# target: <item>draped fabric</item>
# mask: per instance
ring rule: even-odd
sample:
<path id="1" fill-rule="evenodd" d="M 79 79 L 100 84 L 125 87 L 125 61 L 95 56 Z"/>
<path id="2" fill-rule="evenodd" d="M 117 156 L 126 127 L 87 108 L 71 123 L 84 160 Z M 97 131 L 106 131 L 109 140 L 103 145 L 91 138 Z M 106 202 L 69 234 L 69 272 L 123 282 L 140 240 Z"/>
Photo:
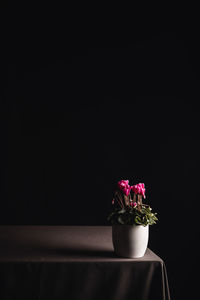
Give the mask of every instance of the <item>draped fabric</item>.
<path id="1" fill-rule="evenodd" d="M 166 268 L 163 260 L 148 248 L 143 258 L 134 259 L 122 258 L 116 256 L 113 250 L 110 226 L 0 226 L 0 299 L 18 299 L 23 300 L 40 299 L 57 300 L 61 299 L 110 300 L 127 300 L 131 299 L 142 300 L 166 300 L 170 299 Z"/>

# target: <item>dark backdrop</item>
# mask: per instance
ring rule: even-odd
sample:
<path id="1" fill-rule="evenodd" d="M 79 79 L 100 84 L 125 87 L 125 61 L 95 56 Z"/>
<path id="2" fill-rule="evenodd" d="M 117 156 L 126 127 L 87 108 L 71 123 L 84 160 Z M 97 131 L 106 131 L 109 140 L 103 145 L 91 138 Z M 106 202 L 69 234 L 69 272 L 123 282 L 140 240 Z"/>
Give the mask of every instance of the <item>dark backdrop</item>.
<path id="1" fill-rule="evenodd" d="M 86 28 L 83 22 L 68 24 L 67 20 L 54 15 L 43 17 L 30 19 L 28 14 L 25 23 L 19 16 L 15 22 L 8 22 L 3 61 L 7 64 L 3 76 L 5 80 L 5 94 L 2 98 L 0 114 L 1 130 L 1 159 L 0 164 L 1 176 L 0 187 L 1 199 L 0 224 L 97 225 L 107 225 L 107 216 L 110 211 L 114 184 L 121 179 L 129 179 L 131 183 L 144 182 L 146 186 L 147 201 L 158 213 L 159 223 L 151 228 L 149 246 L 166 261 L 172 295 L 176 299 L 184 299 L 184 296 L 194 296 L 197 290 L 197 279 L 193 278 L 197 265 L 199 226 L 199 102 L 199 59 L 198 28 L 188 27 L 184 23 L 173 25 L 169 22 L 165 24 L 141 23 L 139 27 L 130 26 L 124 31 L 117 22 L 108 27 L 99 25 L 93 29 L 93 22 Z"/>

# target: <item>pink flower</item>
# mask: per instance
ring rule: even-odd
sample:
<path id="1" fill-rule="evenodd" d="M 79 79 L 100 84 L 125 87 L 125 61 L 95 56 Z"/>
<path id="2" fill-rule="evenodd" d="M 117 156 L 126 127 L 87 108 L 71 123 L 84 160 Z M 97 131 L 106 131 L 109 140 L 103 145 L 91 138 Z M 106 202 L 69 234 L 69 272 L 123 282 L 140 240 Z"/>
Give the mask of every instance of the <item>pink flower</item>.
<path id="1" fill-rule="evenodd" d="M 145 193 L 145 188 L 142 188 L 141 191 L 142 196 L 145 198 L 146 198 Z"/>
<path id="2" fill-rule="evenodd" d="M 129 180 L 122 180 L 118 182 L 118 186 L 121 190 L 121 188 L 126 188 L 124 187 L 129 186 Z"/>
<path id="3" fill-rule="evenodd" d="M 131 186 L 127 186 L 129 187 L 126 187 L 123 191 L 126 196 L 128 196 L 129 195 L 131 190 Z"/>
<path id="4" fill-rule="evenodd" d="M 139 183 L 137 184 L 143 188 L 145 187 L 144 184 L 145 183 Z"/>
<path id="5" fill-rule="evenodd" d="M 131 208 L 132 207 L 136 207 L 137 205 L 137 203 L 132 201 L 130 203 Z"/>
<path id="6" fill-rule="evenodd" d="M 122 180 L 118 182 L 118 187 L 127 197 L 130 193 L 130 191 L 132 187 L 129 185 L 129 180 Z"/>
<path id="7" fill-rule="evenodd" d="M 139 190 L 139 186 L 138 185 L 134 185 L 133 184 L 132 189 L 135 194 L 138 194 Z"/>
<path id="8" fill-rule="evenodd" d="M 136 194 L 142 195 L 145 199 L 146 198 L 145 193 L 144 183 L 140 183 L 138 184 L 137 184 L 133 186 L 132 187 L 133 192 Z"/>

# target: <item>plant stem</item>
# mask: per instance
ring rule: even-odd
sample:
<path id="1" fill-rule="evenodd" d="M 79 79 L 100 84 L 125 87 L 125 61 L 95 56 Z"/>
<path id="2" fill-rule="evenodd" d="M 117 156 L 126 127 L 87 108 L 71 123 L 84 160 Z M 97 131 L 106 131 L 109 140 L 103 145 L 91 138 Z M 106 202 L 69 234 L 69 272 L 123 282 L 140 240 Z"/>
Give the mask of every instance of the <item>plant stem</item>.
<path id="1" fill-rule="evenodd" d="M 137 196 L 138 200 L 137 202 L 138 204 L 138 208 L 141 209 L 142 207 L 142 198 L 141 200 L 142 197 L 143 196 L 138 194 Z"/>
<path id="2" fill-rule="evenodd" d="M 134 202 L 136 202 L 136 194 L 134 192 L 133 201 Z"/>
<path id="3" fill-rule="evenodd" d="M 123 208 L 122 203 L 121 205 L 121 200 L 120 202 L 118 197 L 114 198 L 116 199 L 120 207 Z"/>
<path id="4" fill-rule="evenodd" d="M 124 195 L 125 205 L 128 206 L 129 204 L 129 200 L 128 196 Z"/>
<path id="5" fill-rule="evenodd" d="M 117 196 L 117 197 L 121 207 L 124 208 L 124 206 L 122 198 L 118 191 L 114 194 Z"/>

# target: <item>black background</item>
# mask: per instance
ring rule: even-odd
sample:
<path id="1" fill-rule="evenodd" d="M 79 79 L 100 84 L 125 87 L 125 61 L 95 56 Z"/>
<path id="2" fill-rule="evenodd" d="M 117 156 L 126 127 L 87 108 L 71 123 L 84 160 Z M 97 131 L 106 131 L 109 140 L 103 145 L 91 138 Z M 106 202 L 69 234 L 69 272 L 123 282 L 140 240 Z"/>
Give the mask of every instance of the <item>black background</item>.
<path id="1" fill-rule="evenodd" d="M 114 185 L 119 179 L 129 179 L 131 184 L 144 182 L 146 186 L 147 201 L 158 213 L 159 223 L 150 228 L 150 248 L 163 258 L 166 262 L 173 299 L 184 299 L 188 297 L 195 297 L 198 287 L 197 264 L 199 248 L 199 114 L 199 65 L 199 27 L 189 21 L 187 17 L 170 19 L 162 16 L 157 20 L 152 17 L 141 19 L 137 22 L 134 18 L 111 18 L 114 14 L 96 19 L 95 13 L 91 20 L 81 12 L 81 8 L 71 16 L 71 11 L 52 7 L 52 11 L 23 8 L 26 12 L 16 13 L 15 9 L 5 11 L 5 40 L 2 44 L 5 52 L 1 60 L 6 67 L 2 69 L 4 86 L 0 110 L 1 134 L 1 178 L 0 187 L 1 199 L 0 224 L 69 225 L 107 225 L 107 216 L 110 212 Z"/>

